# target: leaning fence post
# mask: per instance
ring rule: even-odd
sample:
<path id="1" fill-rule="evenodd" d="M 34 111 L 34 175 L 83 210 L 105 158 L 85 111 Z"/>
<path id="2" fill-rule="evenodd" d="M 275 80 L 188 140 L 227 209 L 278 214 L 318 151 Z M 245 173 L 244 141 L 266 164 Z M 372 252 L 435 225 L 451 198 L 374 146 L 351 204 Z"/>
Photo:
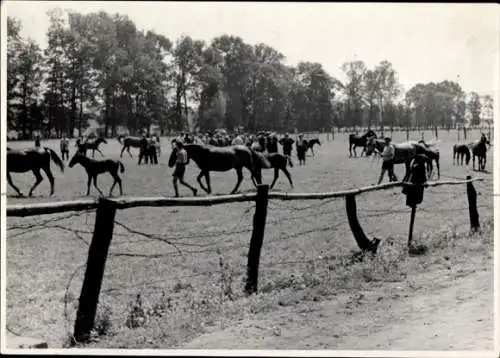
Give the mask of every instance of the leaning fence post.
<path id="1" fill-rule="evenodd" d="M 256 207 L 253 219 L 253 228 L 250 245 L 248 253 L 247 276 L 245 288 L 245 292 L 248 294 L 257 293 L 260 255 L 264 237 L 268 203 L 268 197 L 269 185 L 258 185 L 257 188 Z"/>
<path id="2" fill-rule="evenodd" d="M 360 249 L 364 252 L 369 251 L 374 254 L 377 252 L 378 245 L 381 240 L 374 238 L 372 242 L 368 239 L 360 225 L 357 216 L 356 209 L 356 205 L 355 194 L 345 196 L 346 209 L 348 218 L 349 225 L 356 241 Z"/>
<path id="3" fill-rule="evenodd" d="M 477 209 L 477 193 L 473 184 L 470 180 L 472 179 L 470 175 L 466 177 L 467 181 L 467 193 L 469 208 L 469 213 L 471 229 L 472 232 L 477 232 L 480 227 L 478 210 Z"/>
<path id="4" fill-rule="evenodd" d="M 116 206 L 111 200 L 101 198 L 97 207 L 94 230 L 92 240 L 89 249 L 85 275 L 82 286 L 76 318 L 74 330 L 74 337 L 77 342 L 84 341 L 88 339 L 90 333 L 93 328 L 106 261 L 109 248 L 113 234 Z"/>

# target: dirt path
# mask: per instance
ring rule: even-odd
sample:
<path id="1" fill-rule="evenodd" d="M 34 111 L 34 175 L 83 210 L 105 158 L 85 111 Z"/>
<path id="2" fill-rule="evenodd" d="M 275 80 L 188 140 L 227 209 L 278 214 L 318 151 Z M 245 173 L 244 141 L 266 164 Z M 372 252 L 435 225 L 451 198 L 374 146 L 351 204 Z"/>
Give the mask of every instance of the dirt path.
<path id="1" fill-rule="evenodd" d="M 493 350 L 493 293 L 492 271 L 485 270 L 466 273 L 451 273 L 447 271 L 434 272 L 409 279 L 403 283 L 385 283 L 361 292 L 339 295 L 331 300 L 317 303 L 313 302 L 305 302 L 292 307 L 285 307 L 266 315 L 254 316 L 222 331 L 213 331 L 197 338 L 183 347 L 187 349 L 199 348 L 212 349 L 353 349 L 430 350 Z"/>

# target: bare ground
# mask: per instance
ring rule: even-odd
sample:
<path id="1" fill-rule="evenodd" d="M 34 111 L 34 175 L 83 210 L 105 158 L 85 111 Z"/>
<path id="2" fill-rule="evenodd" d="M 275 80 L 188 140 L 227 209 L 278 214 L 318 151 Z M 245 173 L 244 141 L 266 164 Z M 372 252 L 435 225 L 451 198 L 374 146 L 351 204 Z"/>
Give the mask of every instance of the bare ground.
<path id="1" fill-rule="evenodd" d="M 493 350 L 493 306 L 491 270 L 485 268 L 470 273 L 454 274 L 447 270 L 434 271 L 408 279 L 406 283 L 387 283 L 374 288 L 367 288 L 353 294 L 345 293 L 323 302 L 312 304 L 308 302 L 291 307 L 283 307 L 274 312 L 254 316 L 224 330 L 218 330 L 199 337 L 183 346 L 186 349 L 359 349 L 370 350 L 374 349 L 393 350 L 441 350 L 446 347 L 451 350 Z"/>

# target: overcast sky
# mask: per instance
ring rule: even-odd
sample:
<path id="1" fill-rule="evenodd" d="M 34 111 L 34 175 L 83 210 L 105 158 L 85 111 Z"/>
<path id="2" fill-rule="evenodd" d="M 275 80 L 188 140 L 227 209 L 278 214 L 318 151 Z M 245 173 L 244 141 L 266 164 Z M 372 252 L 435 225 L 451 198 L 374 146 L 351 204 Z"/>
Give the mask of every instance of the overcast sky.
<path id="1" fill-rule="evenodd" d="M 400 82 L 408 91 L 415 83 L 448 80 L 458 81 L 464 90 L 494 95 L 494 77 L 497 73 L 500 41 L 499 8 L 493 4 L 405 4 L 261 3 L 242 2 L 228 3 L 159 2 L 27 1 L 4 1 L 8 15 L 22 20 L 22 36 L 34 38 L 43 47 L 47 46 L 45 35 L 48 28 L 47 10 L 56 7 L 71 9 L 83 13 L 103 11 L 128 15 L 140 29 L 151 29 L 174 40 L 182 34 L 208 41 L 217 36 L 227 34 L 241 36 L 247 43 L 254 44 L 262 42 L 274 47 L 286 56 L 288 64 L 295 64 L 302 60 L 320 62 L 332 76 L 345 80 L 340 67 L 343 62 L 360 59 L 370 68 L 385 59 L 389 60 L 398 72 Z"/>

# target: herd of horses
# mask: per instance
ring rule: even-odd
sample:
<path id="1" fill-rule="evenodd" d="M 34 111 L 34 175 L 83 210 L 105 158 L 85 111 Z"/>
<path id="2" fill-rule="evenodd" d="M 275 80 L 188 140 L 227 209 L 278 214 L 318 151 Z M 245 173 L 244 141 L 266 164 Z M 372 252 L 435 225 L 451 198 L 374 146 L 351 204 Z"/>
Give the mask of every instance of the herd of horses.
<path id="1" fill-rule="evenodd" d="M 210 195 L 212 191 L 210 183 L 210 172 L 226 172 L 235 169 L 237 176 L 237 182 L 231 194 L 237 193 L 243 178 L 243 167 L 250 171 L 252 182 L 256 185 L 262 183 L 262 169 L 274 169 L 274 178 L 270 187 L 273 188 L 281 171 L 285 174 L 292 189 L 293 185 L 292 177 L 286 166 L 294 166 L 289 156 L 278 153 L 270 153 L 257 151 L 246 145 L 234 145 L 222 147 L 194 143 L 184 145 L 189 159 L 194 161 L 200 170 L 197 180 L 202 189 Z M 7 147 L 7 181 L 20 197 L 24 195 L 14 184 L 11 177 L 11 173 L 25 173 L 30 171 L 35 175 L 36 181 L 29 191 L 31 197 L 34 190 L 44 180 L 40 171 L 45 171 L 50 183 L 50 195 L 54 195 L 54 177 L 50 168 L 51 159 L 64 173 L 64 163 L 53 149 L 46 147 L 15 150 Z M 99 160 L 87 157 L 85 152 L 78 150 L 67 165 L 71 168 L 78 164 L 84 168 L 88 176 L 87 187 L 87 195 L 89 195 L 92 182 L 101 195 L 104 195 L 97 185 L 97 175 L 105 173 L 110 173 L 114 180 L 109 193 L 110 197 L 117 183 L 123 196 L 122 182 L 118 173 L 122 173 L 126 170 L 121 160 L 109 159 L 103 159 Z M 440 154 L 436 144 L 425 143 L 424 141 L 408 141 L 403 143 L 396 143 L 394 164 L 405 164 L 407 173 L 411 162 L 415 155 L 424 155 L 427 159 L 427 170 L 430 178 L 433 170 L 432 162 L 436 163 L 439 179 L 440 175 L 439 161 Z M 473 170 L 475 170 L 475 158 L 478 157 L 478 170 L 485 170 L 487 146 L 491 144 L 485 135 L 481 133 L 481 138 L 467 144 L 458 144 L 453 146 L 453 163 L 459 164 L 459 156 L 463 165 L 464 156 L 467 166 L 472 155 L 473 161 Z M 349 135 L 349 155 L 352 156 L 352 149 L 356 157 L 356 147 L 362 147 L 365 155 L 381 154 L 386 144 L 384 140 L 377 138 L 376 132 L 370 131 L 360 136 L 353 134 Z M 140 148 L 140 138 L 128 137 L 118 137 L 119 142 L 123 145 L 120 155 L 121 158 L 125 149 L 131 156 L 130 147 Z M 96 151 L 103 155 L 98 146 L 107 141 L 102 137 L 94 141 L 85 143 L 85 150 Z M 168 166 L 173 167 L 175 163 L 177 149 L 173 148 L 169 157 Z M 205 178 L 206 187 L 202 182 L 201 178 Z"/>

